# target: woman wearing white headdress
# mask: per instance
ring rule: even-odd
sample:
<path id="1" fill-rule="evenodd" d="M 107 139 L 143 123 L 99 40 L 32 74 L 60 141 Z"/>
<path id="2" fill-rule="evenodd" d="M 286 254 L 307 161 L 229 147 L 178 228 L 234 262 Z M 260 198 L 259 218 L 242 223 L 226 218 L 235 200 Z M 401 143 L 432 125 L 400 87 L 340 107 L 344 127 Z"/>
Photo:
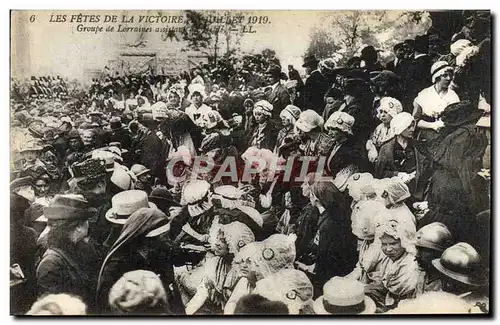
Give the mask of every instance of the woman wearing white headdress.
<path id="1" fill-rule="evenodd" d="M 186 312 L 189 316 L 195 313 L 208 302 L 215 310 L 210 311 L 217 313 L 217 310 L 221 312 L 233 289 L 237 281 L 237 277 L 232 269 L 232 262 L 235 255 L 244 247 L 255 240 L 254 234 L 249 227 L 239 221 L 220 226 L 215 238 L 212 242 L 211 249 L 214 255 L 203 262 L 201 266 L 187 273 L 183 273 L 178 279 L 187 295 L 192 294 L 190 299 L 186 306 Z"/>
<path id="2" fill-rule="evenodd" d="M 397 220 L 390 220 L 379 225 L 375 231 L 375 245 L 379 245 L 385 257 L 381 260 L 381 280 L 370 284 L 365 285 L 365 292 L 376 302 L 378 311 L 386 311 L 395 307 L 402 300 L 409 299 L 415 290 L 418 280 L 418 266 L 415 257 L 416 249 L 405 228 Z"/>

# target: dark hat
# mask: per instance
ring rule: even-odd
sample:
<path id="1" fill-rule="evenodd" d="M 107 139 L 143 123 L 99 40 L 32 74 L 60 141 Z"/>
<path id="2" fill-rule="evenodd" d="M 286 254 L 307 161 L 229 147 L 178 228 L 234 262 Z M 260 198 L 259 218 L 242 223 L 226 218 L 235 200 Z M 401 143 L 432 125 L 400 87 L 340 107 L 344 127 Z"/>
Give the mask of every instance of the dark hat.
<path id="1" fill-rule="evenodd" d="M 105 177 L 106 173 L 106 163 L 104 160 L 91 158 L 81 162 L 75 163 L 71 166 L 71 170 L 72 174 L 75 179 L 81 179 L 94 180 Z"/>
<path id="2" fill-rule="evenodd" d="M 366 82 L 364 79 L 358 78 L 347 78 L 344 83 L 344 86 L 346 91 L 348 90 L 362 88 L 366 86 Z"/>
<path id="3" fill-rule="evenodd" d="M 71 139 L 80 139 L 80 135 L 78 131 L 79 130 L 73 129 L 69 131 L 67 135 L 68 140 Z"/>
<path id="4" fill-rule="evenodd" d="M 371 56 L 375 55 L 376 57 L 377 52 L 374 47 L 375 46 L 370 45 L 368 46 L 367 46 L 362 49 L 360 58 L 363 59 L 364 59 Z"/>
<path id="5" fill-rule="evenodd" d="M 341 89 L 335 87 L 331 87 L 326 93 L 324 97 L 327 98 L 327 97 L 331 97 L 339 99 L 344 97 L 344 95 Z"/>
<path id="6" fill-rule="evenodd" d="M 304 62 L 302 66 L 303 67 L 305 67 L 313 65 L 318 63 L 320 61 L 313 55 L 309 55 L 311 56 L 307 56 L 304 58 Z"/>
<path id="7" fill-rule="evenodd" d="M 281 74 L 281 67 L 277 66 L 279 65 L 271 64 L 265 72 L 266 74 L 270 74 L 274 76 L 280 76 Z"/>
<path id="8" fill-rule="evenodd" d="M 404 44 L 413 48 L 415 45 L 415 40 L 413 39 L 407 39 L 403 41 Z"/>
<path id="9" fill-rule="evenodd" d="M 347 68 L 343 67 L 345 68 L 335 68 L 333 72 L 342 77 L 347 78 L 357 78 L 365 80 L 369 80 L 369 73 L 367 72 L 362 69 L 354 68 Z"/>
<path id="10" fill-rule="evenodd" d="M 415 38 L 415 42 L 414 46 L 415 50 L 425 53 L 428 51 L 429 45 L 429 39 L 428 35 L 417 35 Z"/>
<path id="11" fill-rule="evenodd" d="M 85 220 L 90 218 L 96 214 L 97 210 L 89 205 L 82 195 L 70 194 L 57 194 L 49 204 L 48 206 L 44 208 L 44 216 L 49 220 L 66 220 L 70 221 L 79 220 Z"/>
<path id="12" fill-rule="evenodd" d="M 30 207 L 30 203 L 29 200 L 22 196 L 11 192 L 10 197 L 10 212 L 11 216 L 24 216 L 24 212 Z"/>
<path id="13" fill-rule="evenodd" d="M 109 124 L 110 122 L 110 127 L 112 130 L 116 130 L 121 128 L 122 127 L 122 123 L 120 117 L 116 117 L 116 116 L 111 118 Z"/>
<path id="14" fill-rule="evenodd" d="M 400 42 L 396 44 L 395 44 L 393 48 L 395 52 L 396 51 L 399 49 L 404 48 L 405 43 L 404 42 Z"/>
<path id="15" fill-rule="evenodd" d="M 393 83 L 397 82 L 402 79 L 399 76 L 393 72 L 388 70 L 382 70 L 384 71 L 378 72 L 372 77 L 371 78 L 371 82 L 376 85 L 380 85 L 389 83 Z"/>
<path id="16" fill-rule="evenodd" d="M 446 126 L 458 126 L 469 123 L 474 124 L 478 121 L 481 116 L 483 115 L 484 111 L 478 109 L 473 106 L 471 100 L 465 100 L 459 102 L 448 105 L 443 112 L 441 119 Z"/>
<path id="17" fill-rule="evenodd" d="M 149 201 L 154 203 L 158 206 L 157 207 L 163 210 L 168 208 L 172 206 L 180 207 L 181 205 L 177 202 L 174 199 L 170 191 L 165 187 L 157 187 L 152 190 L 152 191 L 148 198 Z M 166 213 L 169 211 L 163 211 Z"/>

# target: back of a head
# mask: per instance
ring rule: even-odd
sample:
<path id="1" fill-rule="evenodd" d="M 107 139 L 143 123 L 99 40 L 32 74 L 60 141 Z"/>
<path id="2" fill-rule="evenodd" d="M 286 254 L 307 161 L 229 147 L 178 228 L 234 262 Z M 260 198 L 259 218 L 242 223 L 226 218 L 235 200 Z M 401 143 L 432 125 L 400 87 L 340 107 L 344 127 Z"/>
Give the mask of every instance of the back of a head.
<path id="1" fill-rule="evenodd" d="M 288 306 L 282 302 L 269 300 L 259 295 L 255 294 L 250 294 L 242 297 L 238 302 L 235 308 L 234 314 L 237 315 L 285 315 L 289 314 Z"/>
<path id="2" fill-rule="evenodd" d="M 71 315 L 86 315 L 86 305 L 77 297 L 72 296 L 68 294 L 50 294 L 36 301 L 26 315 L 37 316 L 48 316 Z"/>
<path id="3" fill-rule="evenodd" d="M 139 315 L 154 314 L 169 314 L 169 305 L 168 307 L 166 292 L 160 279 L 155 273 L 145 270 L 135 270 L 124 274 L 111 288 L 108 299 L 111 309 L 117 314 Z"/>
<path id="4" fill-rule="evenodd" d="M 463 299 L 453 294 L 444 292 L 428 292 L 415 299 L 406 300 L 401 302 L 398 307 L 388 312 L 388 314 L 466 314 L 470 312 L 471 306 Z"/>

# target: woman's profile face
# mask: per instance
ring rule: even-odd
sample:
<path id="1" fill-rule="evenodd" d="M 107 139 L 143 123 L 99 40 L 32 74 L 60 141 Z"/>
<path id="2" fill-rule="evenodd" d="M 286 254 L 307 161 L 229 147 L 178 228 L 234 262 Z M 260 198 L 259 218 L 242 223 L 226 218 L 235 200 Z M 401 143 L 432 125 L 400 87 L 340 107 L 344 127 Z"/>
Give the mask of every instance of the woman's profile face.
<path id="1" fill-rule="evenodd" d="M 438 78 L 437 79 L 437 84 L 443 87 L 447 88 L 450 84 L 453 79 L 453 71 L 451 70 L 447 70 L 449 71 L 444 72 L 444 74 Z"/>

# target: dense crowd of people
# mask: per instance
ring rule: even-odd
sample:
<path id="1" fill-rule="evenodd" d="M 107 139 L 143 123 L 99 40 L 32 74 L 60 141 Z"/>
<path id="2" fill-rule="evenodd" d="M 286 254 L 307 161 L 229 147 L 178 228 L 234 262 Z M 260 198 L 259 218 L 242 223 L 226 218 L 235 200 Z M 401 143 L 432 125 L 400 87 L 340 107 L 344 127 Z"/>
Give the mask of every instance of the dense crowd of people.
<path id="1" fill-rule="evenodd" d="M 338 67 L 333 59 L 318 60 L 313 56 L 304 57 L 305 80 L 291 64 L 285 69 L 275 57 L 253 71 L 251 60 L 236 60 L 235 72 L 227 82 L 221 82 L 202 66 L 180 76 L 106 74 L 75 98 L 69 96 L 66 84 L 60 77 L 33 77 L 29 92 L 13 92 L 11 110 L 11 313 L 34 315 L 189 315 L 266 314 L 489 313 L 490 222 L 490 31 L 474 31 L 474 16 L 469 27 L 450 39 L 449 52 L 437 55 L 429 49 L 429 34 L 394 45 L 395 60 L 383 66 L 373 45 L 363 48 L 360 57 L 352 57 L 345 67 Z"/>

